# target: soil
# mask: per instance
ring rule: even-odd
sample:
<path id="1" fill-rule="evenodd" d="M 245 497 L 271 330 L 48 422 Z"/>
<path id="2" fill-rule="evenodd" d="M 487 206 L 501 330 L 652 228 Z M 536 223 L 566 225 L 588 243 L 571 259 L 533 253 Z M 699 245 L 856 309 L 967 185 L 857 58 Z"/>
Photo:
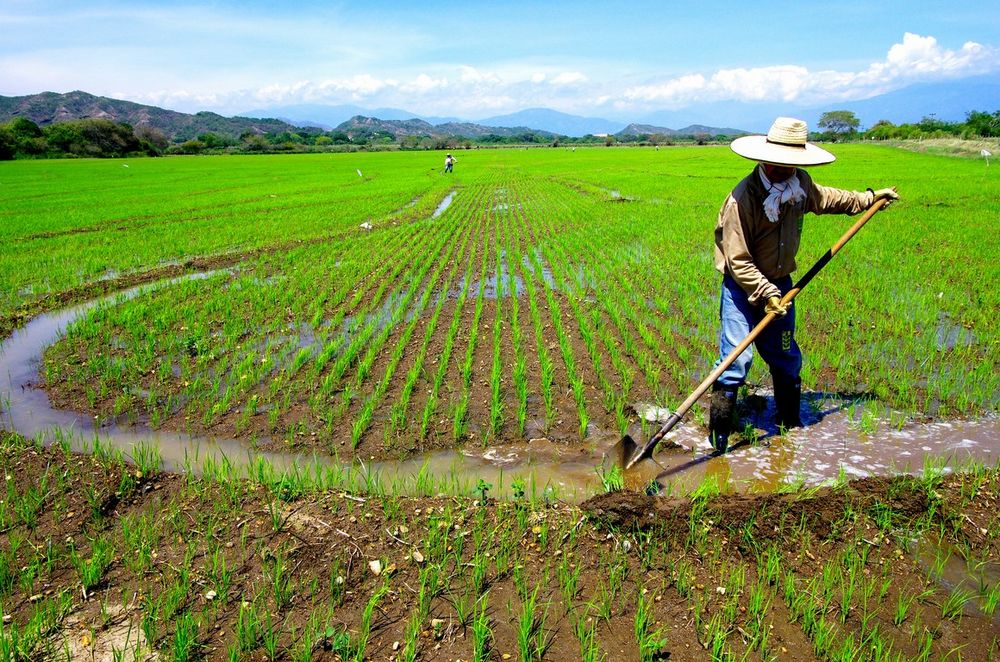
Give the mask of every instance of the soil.
<path id="1" fill-rule="evenodd" d="M 19 647 L 18 659 L 110 658 L 126 650 L 125 659 L 345 659 L 402 660 L 409 641 L 421 660 L 474 660 L 473 605 L 483 605 L 491 634 L 484 659 L 521 659 L 517 625 L 534 595 L 538 606 L 528 624 L 544 660 L 580 659 L 589 628 L 604 659 L 640 659 L 635 631 L 639 605 L 650 611 L 648 659 L 699 660 L 718 659 L 820 659 L 848 649 L 865 659 L 878 647 L 913 659 L 926 644 L 928 659 L 987 659 L 999 653 L 1000 622 L 984 598 L 1000 581 L 1000 476 L 997 472 L 866 480 L 787 494 L 697 496 L 689 499 L 661 499 L 627 491 L 596 496 L 578 507 L 556 502 L 436 497 L 381 496 L 337 490 L 321 492 L 292 480 L 209 480 L 141 471 L 106 455 L 79 456 L 6 434 L 0 441 L 5 486 L 0 511 L 0 600 L 3 644 Z M 936 550 L 962 550 L 969 598 L 943 616 L 955 585 L 942 581 L 935 562 L 908 552 L 916 538 L 934 540 Z M 819 608 L 823 576 L 845 578 L 845 568 L 860 559 L 853 600 L 836 581 L 833 599 Z M 84 591 L 83 570 L 105 542 L 112 549 L 107 565 Z M 769 602 L 762 621 L 755 620 L 752 595 L 763 589 Z M 780 559 L 781 577 L 764 576 L 768 555 Z M 763 650 L 753 649 L 755 625 L 770 633 Z M 829 628 L 832 645 L 820 656 L 822 628 Z M 366 606 L 371 614 L 369 636 L 363 637 Z M 909 601 L 904 617 L 896 619 L 897 604 Z M 802 602 L 786 600 L 790 585 Z"/>

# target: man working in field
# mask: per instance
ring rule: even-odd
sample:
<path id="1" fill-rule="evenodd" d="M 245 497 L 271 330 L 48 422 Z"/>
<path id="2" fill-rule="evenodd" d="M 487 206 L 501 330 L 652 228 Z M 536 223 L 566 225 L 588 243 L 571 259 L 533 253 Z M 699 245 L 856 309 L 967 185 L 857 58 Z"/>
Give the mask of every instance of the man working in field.
<path id="1" fill-rule="evenodd" d="M 723 275 L 720 306 L 719 363 L 739 344 L 768 312 L 778 315 L 753 343 L 771 370 L 779 428 L 801 427 L 800 412 L 802 355 L 794 338 L 795 320 L 794 302 L 785 307 L 779 301 L 792 286 L 791 274 L 794 270 L 805 212 L 856 214 L 883 198 L 891 201 L 899 198 L 894 188 L 856 192 L 820 186 L 801 168 L 834 162 L 834 155 L 807 142 L 807 123 L 791 118 L 777 118 L 766 136 L 745 136 L 734 141 L 730 148 L 741 156 L 759 162 L 752 172 L 735 187 L 721 208 L 715 231 L 715 266 Z M 714 383 L 710 409 L 709 440 L 717 452 L 726 452 L 735 421 L 737 391 L 746 379 L 753 357 L 753 349 L 748 347 Z"/>

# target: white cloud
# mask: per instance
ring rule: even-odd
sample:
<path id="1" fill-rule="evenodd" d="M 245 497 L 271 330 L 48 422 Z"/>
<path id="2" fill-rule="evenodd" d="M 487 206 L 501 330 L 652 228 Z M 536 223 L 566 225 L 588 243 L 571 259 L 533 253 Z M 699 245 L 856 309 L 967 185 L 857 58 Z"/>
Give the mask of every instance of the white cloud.
<path id="1" fill-rule="evenodd" d="M 472 66 L 464 65 L 459 65 L 459 81 L 468 84 L 475 84 L 496 85 L 502 82 L 500 76 L 493 72 L 485 72 Z"/>
<path id="2" fill-rule="evenodd" d="M 1000 49 L 968 41 L 958 50 L 943 49 L 934 37 L 905 33 L 902 43 L 893 44 L 884 60 L 873 63 L 863 71 L 845 72 L 828 70 L 814 71 L 795 65 L 779 65 L 767 67 L 720 69 L 707 78 L 700 74 L 690 74 L 660 82 L 628 87 L 623 94 L 623 98 L 636 104 L 645 105 L 656 103 L 677 106 L 720 100 L 808 102 L 865 98 L 919 81 L 929 81 L 952 77 L 970 76 L 1000 69 Z"/>
<path id="3" fill-rule="evenodd" d="M 434 78 L 426 74 L 420 73 L 412 82 L 401 85 L 400 90 L 407 93 L 425 94 L 432 91 L 448 87 L 448 80 L 445 78 Z"/>
<path id="4" fill-rule="evenodd" d="M 587 81 L 587 77 L 583 74 L 579 72 L 563 72 L 553 77 L 549 82 L 555 86 L 561 86 L 582 83 Z"/>

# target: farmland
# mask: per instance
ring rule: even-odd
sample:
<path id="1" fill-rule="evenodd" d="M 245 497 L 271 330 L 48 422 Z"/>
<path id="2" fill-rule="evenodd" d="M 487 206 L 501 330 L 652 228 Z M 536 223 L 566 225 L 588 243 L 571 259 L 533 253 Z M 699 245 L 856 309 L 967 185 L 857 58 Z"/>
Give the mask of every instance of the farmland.
<path id="1" fill-rule="evenodd" d="M 117 421 L 242 438 L 277 447 L 381 458 L 470 443 L 489 445 L 542 437 L 574 443 L 595 432 L 624 431 L 633 402 L 671 403 L 709 370 L 713 360 L 718 276 L 711 266 L 711 230 L 720 201 L 749 165 L 720 148 L 662 150 L 473 151 L 463 154 L 453 179 L 423 156 L 404 154 L 355 155 L 13 164 L 4 180 L 5 222 L 12 235 L 4 246 L 2 312 L 10 319 L 37 302 L 148 272 L 198 264 L 220 269 L 208 278 L 181 283 L 97 311 L 75 325 L 46 356 L 43 377 L 58 405 Z M 995 410 L 998 394 L 995 312 L 1000 305 L 988 273 L 998 207 L 997 186 L 980 163 L 844 145 L 838 162 L 816 174 L 822 183 L 848 188 L 896 184 L 904 200 L 878 217 L 804 295 L 799 313 L 806 350 L 804 382 L 817 390 L 863 395 L 878 402 L 887 417 L 966 416 Z M 846 227 L 841 217 L 809 219 L 799 269 L 826 250 Z"/>
<path id="2" fill-rule="evenodd" d="M 999 483 L 995 466 L 928 460 L 903 476 L 803 486 L 790 472 L 768 495 L 740 495 L 710 476 L 669 499 L 620 490 L 622 475 L 595 465 L 596 496 L 575 506 L 545 483 L 470 475 L 397 475 L 391 463 L 449 450 L 485 453 L 543 445 L 591 452 L 635 422 L 637 402 L 673 406 L 710 370 L 715 357 L 719 277 L 712 265 L 712 232 L 719 204 L 751 165 L 722 147 L 665 149 L 459 150 L 454 174 L 442 175 L 439 154 L 399 153 L 15 162 L 0 167 L 0 325 L 6 336 L 36 315 L 107 296 L 69 324 L 38 362 L 37 387 L 76 423 L 35 440 L 7 432 L 0 439 L 5 481 L 0 508 L 0 659 L 66 659 L 101 653 L 112 659 L 667 659 L 989 659 L 997 654 Z M 996 238 L 1000 184 L 983 162 L 862 145 L 841 145 L 837 162 L 812 173 L 820 184 L 852 189 L 896 185 L 903 199 L 874 218 L 796 301 L 805 386 L 818 403 L 837 397 L 858 416 L 869 446 L 932 421 L 956 428 L 994 419 L 1000 399 Z M 121 451 L 83 433 L 90 457 L 74 454 L 73 431 L 96 422 L 96 428 L 226 438 L 245 448 L 324 458 L 327 464 L 283 472 L 258 459 L 241 468 L 212 459 L 177 473 L 162 473 L 164 450 L 143 442 Z M 798 260 L 800 274 L 843 234 L 848 218 L 808 216 Z M 749 388 L 766 394 L 766 368 L 757 362 Z M 698 405 L 688 417 L 699 436 L 705 411 Z M 381 475 L 352 460 L 384 462 Z"/>

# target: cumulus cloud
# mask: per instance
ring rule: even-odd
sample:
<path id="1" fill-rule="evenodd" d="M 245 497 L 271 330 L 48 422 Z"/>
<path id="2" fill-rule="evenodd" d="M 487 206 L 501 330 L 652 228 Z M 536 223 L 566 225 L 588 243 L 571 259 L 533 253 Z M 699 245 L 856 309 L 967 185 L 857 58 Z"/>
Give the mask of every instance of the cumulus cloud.
<path id="1" fill-rule="evenodd" d="M 700 74 L 691 74 L 659 82 L 629 87 L 623 93 L 623 99 L 638 104 L 658 103 L 679 106 L 693 103 L 725 100 L 752 101 L 779 100 L 789 102 L 793 101 L 842 100 L 864 98 L 916 82 L 974 75 L 1000 69 L 1000 49 L 968 41 L 958 50 L 944 49 L 934 37 L 905 33 L 901 43 L 893 44 L 885 58 L 858 72 L 828 70 L 812 71 L 802 66 L 786 65 L 752 68 L 721 69 L 707 77 Z"/>
<path id="2" fill-rule="evenodd" d="M 564 72 L 558 74 L 550 79 L 550 84 L 556 86 L 562 86 L 583 83 L 587 81 L 587 77 L 583 74 L 579 72 Z"/>
<path id="3" fill-rule="evenodd" d="M 420 73 L 413 81 L 404 84 L 399 87 L 402 92 L 423 94 L 447 87 L 448 83 L 447 78 L 434 78 L 426 74 Z"/>

